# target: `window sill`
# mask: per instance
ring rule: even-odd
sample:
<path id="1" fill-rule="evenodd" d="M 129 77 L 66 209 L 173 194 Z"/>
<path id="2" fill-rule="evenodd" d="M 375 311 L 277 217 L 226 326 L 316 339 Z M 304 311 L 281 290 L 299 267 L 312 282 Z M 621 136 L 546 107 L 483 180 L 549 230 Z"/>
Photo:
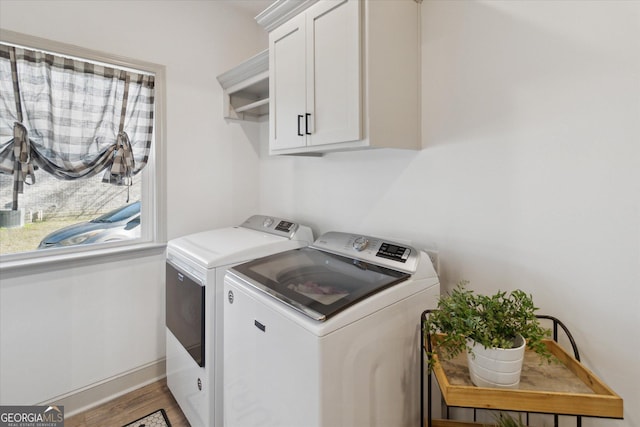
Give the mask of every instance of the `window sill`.
<path id="1" fill-rule="evenodd" d="M 27 256 L 16 259 L 0 260 L 0 271 L 3 277 L 7 277 L 6 273 L 10 273 L 24 274 L 26 270 L 34 271 L 44 267 L 48 269 L 56 268 L 57 269 L 70 268 L 85 264 L 112 262 L 159 254 L 164 252 L 166 247 L 166 243 L 149 243 L 145 243 L 122 245 L 103 248 L 69 252 L 53 250 L 51 254 L 42 254 L 38 253 L 37 256 Z"/>

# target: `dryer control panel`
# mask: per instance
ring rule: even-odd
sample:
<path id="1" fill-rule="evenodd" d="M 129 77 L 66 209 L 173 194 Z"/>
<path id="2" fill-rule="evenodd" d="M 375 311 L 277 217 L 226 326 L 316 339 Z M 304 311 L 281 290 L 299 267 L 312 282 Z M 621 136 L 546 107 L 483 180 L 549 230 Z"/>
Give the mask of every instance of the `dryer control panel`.
<path id="1" fill-rule="evenodd" d="M 392 269 L 412 273 L 416 271 L 420 255 L 418 250 L 405 244 L 394 242 L 376 237 L 337 232 L 328 232 L 319 237 L 311 246 L 324 251 L 353 258 Z"/>
<path id="2" fill-rule="evenodd" d="M 253 215 L 240 225 L 241 227 L 289 238 L 293 237 L 299 229 L 304 228 L 298 224 L 285 219 L 261 215 Z"/>

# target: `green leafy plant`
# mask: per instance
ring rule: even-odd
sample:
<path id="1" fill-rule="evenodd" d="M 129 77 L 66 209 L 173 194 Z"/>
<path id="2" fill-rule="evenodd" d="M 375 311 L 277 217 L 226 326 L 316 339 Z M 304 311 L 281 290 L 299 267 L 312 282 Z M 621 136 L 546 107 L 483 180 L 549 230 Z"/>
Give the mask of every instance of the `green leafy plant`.
<path id="1" fill-rule="evenodd" d="M 508 414 L 500 412 L 497 416 L 495 416 L 496 427 L 526 427 L 520 416 L 517 419 Z"/>
<path id="2" fill-rule="evenodd" d="M 439 356 L 445 360 L 456 356 L 464 351 L 471 352 L 472 344 L 469 339 L 488 348 L 512 348 L 514 338 L 518 333 L 526 339 L 528 348 L 536 352 L 543 360 L 552 361 L 553 357 L 542 340 L 550 336 L 550 330 L 542 327 L 535 313 L 539 309 L 533 304 L 532 296 L 519 289 L 511 292 L 500 291 L 490 296 L 477 294 L 466 288 L 468 281 L 461 281 L 450 294 L 439 298 L 437 310 L 432 312 L 425 321 L 425 330 L 432 334 L 439 333 L 437 347 Z M 431 367 L 434 359 L 429 357 Z"/>

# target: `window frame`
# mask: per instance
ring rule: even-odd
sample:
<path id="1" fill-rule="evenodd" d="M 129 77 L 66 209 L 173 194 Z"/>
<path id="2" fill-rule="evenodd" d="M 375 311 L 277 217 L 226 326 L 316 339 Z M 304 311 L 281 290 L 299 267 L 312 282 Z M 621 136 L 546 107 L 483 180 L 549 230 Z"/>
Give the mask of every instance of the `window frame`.
<path id="1" fill-rule="evenodd" d="M 42 250 L 35 250 L 13 254 L 0 255 L 0 272 L 18 268 L 38 266 L 43 264 L 58 263 L 95 258 L 105 261 L 105 257 L 117 257 L 125 253 L 133 253 L 163 250 L 166 244 L 166 172 L 165 118 L 166 114 L 165 98 L 166 68 L 162 65 L 133 59 L 11 31 L 0 28 L 0 41 L 27 48 L 45 51 L 56 55 L 73 57 L 89 62 L 95 62 L 126 69 L 136 70 L 155 74 L 154 138 L 148 164 L 141 172 L 141 224 L 142 228 L 140 238 L 122 241 Z"/>

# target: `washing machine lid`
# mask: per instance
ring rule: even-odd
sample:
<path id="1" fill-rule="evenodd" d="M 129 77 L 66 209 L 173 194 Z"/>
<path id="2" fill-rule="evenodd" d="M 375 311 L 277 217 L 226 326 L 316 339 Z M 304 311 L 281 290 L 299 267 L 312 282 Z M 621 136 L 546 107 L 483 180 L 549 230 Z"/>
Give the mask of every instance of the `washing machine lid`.
<path id="1" fill-rule="evenodd" d="M 410 277 L 408 273 L 388 268 L 355 258 L 331 253 L 310 246 L 263 257 L 234 267 L 229 271 L 242 279 L 249 285 L 318 321 L 323 321 L 374 294 L 406 280 Z"/>
<path id="2" fill-rule="evenodd" d="M 202 268 L 209 269 L 243 261 L 266 255 L 272 252 L 285 250 L 307 245 L 311 243 L 311 232 L 308 228 L 284 219 L 258 215 L 253 215 L 239 226 L 216 229 L 183 236 L 169 241 L 167 247 L 167 256 L 170 261 L 179 258 L 183 261 L 190 262 Z"/>

